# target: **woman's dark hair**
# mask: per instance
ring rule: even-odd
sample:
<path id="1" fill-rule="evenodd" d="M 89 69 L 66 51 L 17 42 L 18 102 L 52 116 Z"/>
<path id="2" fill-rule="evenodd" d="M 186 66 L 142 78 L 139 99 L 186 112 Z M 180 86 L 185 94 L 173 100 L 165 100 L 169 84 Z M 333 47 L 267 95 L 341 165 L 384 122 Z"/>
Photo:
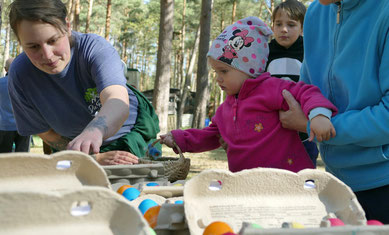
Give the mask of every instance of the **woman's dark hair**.
<path id="1" fill-rule="evenodd" d="M 9 19 L 11 27 L 16 36 L 19 38 L 17 30 L 18 26 L 22 20 L 31 21 L 35 21 L 47 23 L 52 25 L 63 33 L 67 32 L 67 25 L 66 21 L 67 11 L 66 7 L 61 0 L 15 0 L 10 4 L 9 9 Z"/>
<path id="2" fill-rule="evenodd" d="M 274 23 L 278 10 L 283 9 L 281 10 L 285 11 L 290 18 L 297 21 L 300 21 L 301 25 L 302 26 L 303 26 L 305 14 L 306 12 L 306 8 L 304 4 L 297 0 L 285 0 L 287 1 L 281 3 L 274 8 L 272 15 L 272 22 Z"/>

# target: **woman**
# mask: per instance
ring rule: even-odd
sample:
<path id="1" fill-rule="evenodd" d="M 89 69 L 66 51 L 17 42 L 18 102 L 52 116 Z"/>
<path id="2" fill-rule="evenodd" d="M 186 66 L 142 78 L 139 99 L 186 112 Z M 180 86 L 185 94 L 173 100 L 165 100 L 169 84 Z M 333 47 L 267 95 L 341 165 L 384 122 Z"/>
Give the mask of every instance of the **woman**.
<path id="1" fill-rule="evenodd" d="M 23 135 L 37 134 L 55 150 L 74 150 L 96 154 L 96 160 L 101 164 L 133 164 L 138 162 L 138 157 L 142 157 L 147 146 L 146 142 L 155 137 L 158 132 L 158 121 L 152 108 L 146 104 L 141 94 L 134 89 L 127 87 L 123 71 L 123 65 L 117 52 L 104 38 L 93 34 L 84 34 L 72 31 L 66 18 L 67 12 L 65 5 L 59 0 L 15 0 L 10 6 L 9 18 L 11 26 L 20 43 L 23 48 L 24 52 L 17 57 L 11 67 L 9 87 L 11 100 L 19 133 Z"/>
<path id="2" fill-rule="evenodd" d="M 301 71 L 301 79 L 307 83 L 318 86 L 326 97 L 339 109 L 339 113 L 331 119 L 336 131 L 336 137 L 320 143 L 320 153 L 328 171 L 333 174 L 352 188 L 365 212 L 368 220 L 374 219 L 389 224 L 389 85 L 389 1 L 383 0 L 372 1 L 356 0 L 321 0 L 314 2 L 309 6 L 304 23 L 304 60 Z M 289 111 L 280 113 L 280 118 L 285 127 L 309 133 L 309 126 L 305 117 L 301 115 L 300 107 L 288 93 L 285 97 L 290 107 Z"/>

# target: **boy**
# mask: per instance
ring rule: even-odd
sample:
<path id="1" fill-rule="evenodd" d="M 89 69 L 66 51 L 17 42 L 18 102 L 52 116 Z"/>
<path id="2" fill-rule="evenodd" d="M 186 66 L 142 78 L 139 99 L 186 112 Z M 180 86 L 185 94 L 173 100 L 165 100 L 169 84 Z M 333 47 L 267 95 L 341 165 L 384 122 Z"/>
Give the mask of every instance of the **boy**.
<path id="1" fill-rule="evenodd" d="M 272 29 L 274 33 L 274 39 L 269 44 L 269 49 L 270 49 L 266 71 L 271 73 L 273 77 L 278 77 L 282 79 L 298 82 L 300 77 L 300 70 L 303 59 L 304 52 L 303 43 L 303 26 L 306 9 L 303 3 L 296 0 L 288 0 L 281 3 L 274 9 L 272 16 L 272 21 L 273 25 Z M 308 135 L 304 133 L 300 133 L 300 138 L 303 142 L 305 148 L 315 166 L 316 166 L 316 160 L 318 156 L 318 151 L 316 143 L 307 141 Z"/>

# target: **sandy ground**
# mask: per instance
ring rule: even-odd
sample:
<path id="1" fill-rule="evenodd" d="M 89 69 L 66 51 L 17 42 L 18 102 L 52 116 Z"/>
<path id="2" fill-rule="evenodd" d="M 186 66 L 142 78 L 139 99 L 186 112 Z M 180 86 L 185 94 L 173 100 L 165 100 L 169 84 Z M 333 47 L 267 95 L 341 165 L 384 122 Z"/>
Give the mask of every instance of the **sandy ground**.
<path id="1" fill-rule="evenodd" d="M 199 173 L 203 170 L 208 169 L 228 169 L 227 158 L 225 151 L 220 148 L 215 150 L 207 152 L 199 153 L 183 153 L 184 157 L 191 159 L 191 166 L 190 171 L 187 178 L 189 179 Z M 42 143 L 39 137 L 34 137 L 34 143 L 35 145 L 31 147 L 30 152 L 43 154 Z M 168 157 L 180 157 L 173 150 L 165 146 L 162 147 L 163 156 Z M 319 156 L 317 168 L 324 171 L 324 165 L 322 161 Z"/>

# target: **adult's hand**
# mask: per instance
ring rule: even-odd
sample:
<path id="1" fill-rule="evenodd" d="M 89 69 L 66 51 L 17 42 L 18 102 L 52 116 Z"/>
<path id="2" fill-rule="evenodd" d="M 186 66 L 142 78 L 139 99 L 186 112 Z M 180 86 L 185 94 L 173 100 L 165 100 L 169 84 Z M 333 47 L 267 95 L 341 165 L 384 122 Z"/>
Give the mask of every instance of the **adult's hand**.
<path id="1" fill-rule="evenodd" d="M 283 127 L 289 129 L 295 130 L 297 131 L 306 133 L 307 123 L 308 121 L 303 112 L 299 103 L 298 103 L 290 92 L 286 90 L 282 90 L 282 94 L 289 107 L 288 111 L 279 110 L 279 117 Z"/>
<path id="2" fill-rule="evenodd" d="M 111 151 L 103 153 L 100 153 L 96 154 L 96 161 L 101 165 L 130 165 L 137 164 L 138 162 L 138 157 L 129 152 L 116 150 L 115 151 Z"/>
<path id="3" fill-rule="evenodd" d="M 94 154 L 99 153 L 100 147 L 102 144 L 103 139 L 103 135 L 101 131 L 97 128 L 91 128 L 88 126 L 84 131 L 70 142 L 69 143 L 67 147 L 68 150 L 72 150 L 79 151 L 83 152 L 87 154 L 94 153 Z"/>

